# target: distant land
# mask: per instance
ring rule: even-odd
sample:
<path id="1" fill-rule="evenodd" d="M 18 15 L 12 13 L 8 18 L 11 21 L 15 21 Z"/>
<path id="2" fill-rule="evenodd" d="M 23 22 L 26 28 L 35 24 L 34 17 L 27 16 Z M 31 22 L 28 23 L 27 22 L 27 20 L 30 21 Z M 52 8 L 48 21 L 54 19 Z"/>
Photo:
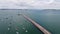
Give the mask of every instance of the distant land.
<path id="1" fill-rule="evenodd" d="M 49 11 L 58 11 L 56 10 L 60 11 L 60 9 L 0 9 L 1 10 L 38 10 Z"/>

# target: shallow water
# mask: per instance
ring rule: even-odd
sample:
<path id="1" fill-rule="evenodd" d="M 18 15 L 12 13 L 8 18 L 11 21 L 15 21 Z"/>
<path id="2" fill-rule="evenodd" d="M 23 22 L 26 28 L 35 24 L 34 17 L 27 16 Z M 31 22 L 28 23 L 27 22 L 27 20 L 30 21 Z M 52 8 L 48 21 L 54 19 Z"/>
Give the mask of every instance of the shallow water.
<path id="1" fill-rule="evenodd" d="M 50 10 L 48 11 L 48 10 L 47 11 L 44 11 L 44 10 L 0 10 L 0 26 L 1 28 L 0 28 L 0 34 L 9 34 L 10 33 L 10 34 L 16 34 L 16 31 L 19 32 L 19 34 L 42 34 L 43 33 L 36 28 L 34 25 L 29 22 L 28 20 L 25 19 L 24 17 L 22 17 L 21 15 L 19 16 L 16 14 L 21 13 L 26 15 L 41 25 L 42 26 L 47 29 L 47 30 L 50 31 L 52 34 L 59 34 L 60 33 L 60 11 L 58 10 L 57 11 Z M 8 31 L 8 26 L 11 29 Z M 9 26 L 9 23 L 11 25 L 11 27 Z M 11 24 L 10 23 L 11 23 Z"/>
<path id="2" fill-rule="evenodd" d="M 0 10 L 0 34 L 42 34 L 41 31 L 40 31 L 31 23 L 22 16 L 20 15 L 19 17 L 18 14 L 19 13 L 22 12 L 19 10 Z M 19 12 L 19 11 L 20 11 L 20 12 Z"/>

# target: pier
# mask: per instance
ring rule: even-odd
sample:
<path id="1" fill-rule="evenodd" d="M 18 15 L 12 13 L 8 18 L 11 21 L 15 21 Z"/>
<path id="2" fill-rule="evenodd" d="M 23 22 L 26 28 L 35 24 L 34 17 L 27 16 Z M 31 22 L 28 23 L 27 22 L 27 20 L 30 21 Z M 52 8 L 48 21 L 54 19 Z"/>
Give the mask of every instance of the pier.
<path id="1" fill-rule="evenodd" d="M 34 25 L 45 34 L 52 34 L 50 32 L 40 25 L 33 20 L 27 16 L 23 14 L 22 15 L 22 16 L 32 23 Z"/>

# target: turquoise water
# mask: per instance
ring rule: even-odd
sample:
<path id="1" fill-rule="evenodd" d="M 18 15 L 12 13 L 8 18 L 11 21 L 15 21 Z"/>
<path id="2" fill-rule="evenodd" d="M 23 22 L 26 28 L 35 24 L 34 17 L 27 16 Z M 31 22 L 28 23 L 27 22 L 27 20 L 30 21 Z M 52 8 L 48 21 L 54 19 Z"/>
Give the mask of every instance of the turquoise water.
<path id="1" fill-rule="evenodd" d="M 16 27 L 18 30 L 19 34 L 42 34 L 42 32 L 40 31 L 32 24 L 23 17 L 21 15 L 19 16 L 16 14 L 21 13 L 26 15 L 38 23 L 49 31 L 53 34 L 60 34 L 60 10 L 0 10 L 0 34 L 10 34 L 8 33 L 12 34 L 16 34 Z M 11 27 L 9 28 L 11 28 L 8 32 L 8 28 L 10 23 L 11 23 Z M 8 19 L 7 20 L 7 18 L 8 18 Z"/>

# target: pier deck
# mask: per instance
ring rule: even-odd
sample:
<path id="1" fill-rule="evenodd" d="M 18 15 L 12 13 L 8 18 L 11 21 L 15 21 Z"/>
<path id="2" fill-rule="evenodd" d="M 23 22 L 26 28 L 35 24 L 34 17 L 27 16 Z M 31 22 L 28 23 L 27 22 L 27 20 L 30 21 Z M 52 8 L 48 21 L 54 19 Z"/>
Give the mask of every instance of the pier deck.
<path id="1" fill-rule="evenodd" d="M 23 14 L 24 19 L 25 18 L 33 24 L 40 30 L 45 34 L 52 34 L 50 32 L 37 23 L 30 18 Z"/>

